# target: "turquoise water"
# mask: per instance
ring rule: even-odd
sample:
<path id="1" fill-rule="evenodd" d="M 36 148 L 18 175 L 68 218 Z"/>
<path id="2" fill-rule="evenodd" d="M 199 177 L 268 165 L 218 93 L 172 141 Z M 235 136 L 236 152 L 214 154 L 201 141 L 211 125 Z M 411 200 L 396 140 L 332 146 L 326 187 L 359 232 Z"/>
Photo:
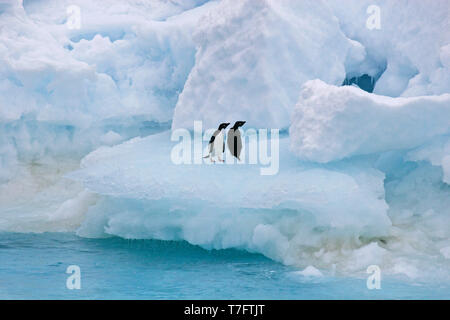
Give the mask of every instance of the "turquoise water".
<path id="1" fill-rule="evenodd" d="M 7 299 L 386 299 L 450 299 L 450 287 L 433 285 L 415 285 L 387 279 L 382 279 L 382 290 L 367 290 L 365 279 L 332 278 L 308 279 L 295 274 L 294 269 L 282 265 L 260 255 L 237 250 L 214 250 L 210 251 L 182 242 L 146 240 L 125 240 L 120 238 L 98 239 L 87 239 L 68 233 L 20 234 L 16 233 L 0 233 L 0 299 Z M 81 290 L 70 290 L 66 288 L 66 280 L 69 275 L 65 271 L 69 265 L 78 265 L 81 270 Z"/>

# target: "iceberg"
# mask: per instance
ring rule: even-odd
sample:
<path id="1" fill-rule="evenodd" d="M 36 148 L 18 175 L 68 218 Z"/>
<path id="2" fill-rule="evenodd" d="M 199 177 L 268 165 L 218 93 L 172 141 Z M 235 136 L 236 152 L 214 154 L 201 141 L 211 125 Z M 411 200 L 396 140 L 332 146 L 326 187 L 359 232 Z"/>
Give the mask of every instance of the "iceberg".
<path id="1" fill-rule="evenodd" d="M 303 275 L 366 275 L 366 266 L 376 264 L 386 273 L 417 279 L 449 281 L 450 215 L 450 49 L 449 6 L 447 0 L 424 1 L 349 0 L 344 4 L 335 0 L 310 1 L 274 0 L 104 1 L 18 1 L 0 0 L 0 230 L 20 232 L 70 231 L 84 237 L 116 236 L 131 239 L 184 240 L 207 249 L 236 248 L 258 253 L 303 270 Z M 195 120 L 201 120 L 205 128 L 216 128 L 220 122 L 246 121 L 246 142 L 262 129 L 279 129 L 279 168 L 275 175 L 261 175 L 261 163 L 176 164 L 171 157 L 176 144 L 170 137 L 179 129 L 195 136 Z M 80 9 L 81 27 L 71 26 L 67 9 L 70 4 Z M 379 12 L 380 26 L 368 27 L 367 20 Z M 269 146 L 276 138 L 272 136 L 264 138 Z M 243 151 L 249 160 L 250 147 Z"/>

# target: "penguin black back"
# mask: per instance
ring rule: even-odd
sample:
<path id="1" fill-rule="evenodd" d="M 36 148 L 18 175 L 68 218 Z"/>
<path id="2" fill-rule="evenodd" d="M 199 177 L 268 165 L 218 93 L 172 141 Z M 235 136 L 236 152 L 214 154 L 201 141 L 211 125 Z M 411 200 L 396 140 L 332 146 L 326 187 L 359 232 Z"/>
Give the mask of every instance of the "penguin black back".
<path id="1" fill-rule="evenodd" d="M 242 142 L 241 135 L 238 127 L 242 127 L 245 123 L 245 121 L 237 121 L 232 128 L 228 131 L 227 138 L 227 145 L 230 152 L 230 153 L 240 161 L 240 155 L 242 148 Z"/>

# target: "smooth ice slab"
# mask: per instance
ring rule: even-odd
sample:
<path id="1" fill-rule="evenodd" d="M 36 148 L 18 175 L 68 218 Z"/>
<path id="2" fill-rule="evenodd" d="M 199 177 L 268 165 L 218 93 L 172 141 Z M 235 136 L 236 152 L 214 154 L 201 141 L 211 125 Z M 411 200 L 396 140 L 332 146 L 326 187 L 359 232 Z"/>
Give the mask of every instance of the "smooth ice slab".
<path id="1" fill-rule="evenodd" d="M 88 155 L 82 162 L 82 169 L 69 175 L 70 178 L 82 181 L 87 189 L 105 196 L 97 205 L 90 208 L 86 219 L 78 231 L 80 235 L 93 237 L 111 234 L 129 238 L 152 238 L 168 240 L 184 240 L 209 248 L 223 248 L 236 247 L 259 252 L 284 263 L 297 264 L 300 246 L 320 247 L 326 239 L 335 238 L 335 249 L 346 243 L 351 246 L 361 244 L 357 238 L 367 239 L 386 235 L 391 223 L 386 213 L 387 209 L 383 192 L 383 173 L 363 165 L 356 165 L 349 170 L 307 165 L 302 165 L 288 150 L 288 137 L 280 139 L 280 168 L 276 175 L 260 175 L 261 164 L 236 163 L 232 164 L 173 164 L 171 157 L 172 148 L 178 143 L 170 141 L 171 133 L 167 132 L 148 137 L 135 139 L 113 148 L 103 147 Z"/>
<path id="2" fill-rule="evenodd" d="M 381 218 L 386 207 L 383 201 L 378 199 L 382 194 L 382 184 L 383 174 L 375 170 L 356 169 L 355 173 L 340 172 L 317 167 L 301 166 L 288 151 L 288 138 L 280 139 L 280 171 L 273 176 L 261 175 L 262 164 L 235 163 L 231 164 L 223 163 L 210 164 L 208 159 L 202 164 L 175 164 L 170 157 L 177 143 L 170 141 L 170 133 L 166 132 L 142 139 L 138 138 L 113 148 L 103 147 L 87 156 L 82 162 L 82 170 L 69 175 L 70 177 L 84 182 L 86 187 L 95 192 L 116 197 L 156 200 L 161 199 L 183 200 L 187 202 L 197 200 L 220 207 L 249 208 L 274 208 L 313 211 L 320 222 L 332 226 L 340 226 L 350 224 L 368 224 L 375 221 L 387 223 L 386 219 Z"/>

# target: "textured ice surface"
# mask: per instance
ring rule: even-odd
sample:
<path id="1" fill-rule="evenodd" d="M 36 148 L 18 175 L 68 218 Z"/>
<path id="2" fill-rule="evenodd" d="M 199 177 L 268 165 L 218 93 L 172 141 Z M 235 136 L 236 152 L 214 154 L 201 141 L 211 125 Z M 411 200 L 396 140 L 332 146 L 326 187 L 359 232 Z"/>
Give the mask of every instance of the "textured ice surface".
<path id="1" fill-rule="evenodd" d="M 450 89 L 449 50 L 450 36 L 450 6 L 448 0 L 424 1 L 417 0 L 409 1 L 380 0 L 375 2 L 371 0 L 353 0 L 344 2 L 337 0 L 325 0 L 339 21 L 342 32 L 349 38 L 359 42 L 365 47 L 366 57 L 357 69 L 348 70 L 352 76 L 367 74 L 374 76 L 384 71 L 376 84 L 374 92 L 378 94 L 393 96 L 415 96 L 448 93 Z M 380 29 L 371 29 L 366 27 L 366 22 L 373 12 L 367 9 L 374 4 L 379 8 L 380 18 Z"/>
<path id="2" fill-rule="evenodd" d="M 101 144 L 114 144 L 144 133 L 149 121 L 170 123 L 175 107 L 174 127 L 191 127 L 193 119 L 202 119 L 209 128 L 221 120 L 246 119 L 251 126 L 287 128 L 303 82 L 317 77 L 330 84 L 341 84 L 345 77 L 356 77 L 367 74 L 376 78 L 375 93 L 399 97 L 448 93 L 450 57 L 448 0 L 437 0 L 429 4 L 418 1 L 380 1 L 381 29 L 369 30 L 366 26 L 368 1 L 350 1 L 343 5 L 338 1 L 232 1 L 101 1 L 46 1 L 45 5 L 39 1 L 5 1 L 1 2 L 0 62 L 0 133 L 1 165 L 11 173 L 0 173 L 0 179 L 10 178 L 18 161 L 42 158 L 42 153 L 83 155 Z M 67 25 L 67 7 L 76 4 L 81 11 L 81 29 L 69 29 Z"/>
<path id="3" fill-rule="evenodd" d="M 294 112 L 290 129 L 291 149 L 297 154 L 300 159 L 318 162 L 326 162 L 342 159 L 351 156 L 418 147 L 438 136 L 450 133 L 450 94 L 444 94 L 440 96 L 429 96 L 405 98 L 392 98 L 368 93 L 358 88 L 349 86 L 339 87 L 329 85 L 319 80 L 311 80 L 304 85 Z"/>
<path id="4" fill-rule="evenodd" d="M 83 188 L 61 177 L 67 171 L 77 168 L 82 157 L 100 145 L 114 145 L 135 136 L 144 136 L 168 127 L 179 94 L 194 62 L 195 49 L 192 34 L 198 18 L 215 3 L 203 5 L 205 1 L 153 1 L 149 2 L 133 1 L 127 3 L 115 1 L 43 1 L 0 1 L 0 218 L 1 230 L 40 231 L 73 229 L 84 215 L 77 213 L 63 220 L 66 203 L 77 197 L 84 199 Z M 77 5 L 81 11 L 81 29 L 70 29 L 67 24 L 67 10 L 70 5 Z"/>
<path id="5" fill-rule="evenodd" d="M 374 92 L 381 95 L 395 96 L 414 96 L 446 93 L 450 91 L 449 47 L 450 37 L 449 18 L 450 14 L 448 0 L 438 0 L 429 5 L 422 1 L 380 1 L 376 4 L 380 10 L 381 29 L 370 29 L 365 25 L 370 16 L 367 10 L 373 1 L 350 1 L 343 5 L 341 1 L 269 1 L 247 0 L 238 2 L 224 1 L 201 21 L 194 38 L 198 48 L 195 65 L 179 98 L 173 120 L 173 127 L 191 127 L 194 120 L 202 120 L 209 126 L 221 121 L 246 119 L 251 126 L 286 128 L 289 124 L 289 117 L 297 100 L 300 87 L 306 80 L 318 78 L 330 84 L 341 84 L 344 79 L 369 75 L 376 81 Z"/>
<path id="6" fill-rule="evenodd" d="M 179 93 L 194 62 L 195 49 L 191 35 L 198 19 L 204 11 L 203 7 L 195 8 L 195 4 L 205 1 L 189 1 L 184 4 L 168 3 L 153 1 L 147 4 L 131 3 L 124 6 L 114 0 L 95 4 L 88 1 L 48 1 L 44 7 L 27 0 L 22 8 L 19 4 L 13 9 L 1 13 L 0 53 L 2 82 L 0 89 L 5 98 L 1 102 L 0 115 L 2 120 L 14 120 L 31 113 L 40 121 L 63 122 L 88 127 L 92 122 L 115 117 L 130 117 L 134 115 L 147 115 L 150 120 L 169 121 Z M 71 28 L 66 24 L 68 17 L 66 11 L 70 4 L 76 4 L 80 10 L 80 28 Z"/>
<path id="7" fill-rule="evenodd" d="M 411 151 L 408 155 L 408 159 L 415 161 L 419 161 L 423 160 L 428 162 L 435 166 L 441 166 L 443 171 L 443 181 L 450 185 L 450 136 L 446 135 L 434 140 L 433 142 Z"/>
<path id="8" fill-rule="evenodd" d="M 345 61 L 347 54 L 357 55 L 351 49 L 356 44 L 347 39 L 340 30 L 339 23 L 327 6 L 320 1 L 270 1 L 248 0 L 238 2 L 229 0 L 222 2 L 204 18 L 202 18 L 193 38 L 198 48 L 195 65 L 178 100 L 173 121 L 173 128 L 191 128 L 194 120 L 202 120 L 206 126 L 213 127 L 219 122 L 245 119 L 250 126 L 284 128 L 288 127 L 290 115 L 298 96 L 298 91 L 302 83 L 308 79 L 319 78 L 331 84 L 341 84 L 345 77 Z"/>
<path id="9" fill-rule="evenodd" d="M 124 5 L 114 1 L 95 3 L 88 1 L 47 1 L 45 5 L 35 2 L 3 1 L 0 11 L 0 150 L 6 150 L 0 154 L 0 168 L 13 169 L 18 160 L 26 162 L 39 161 L 48 156 L 59 156 L 80 157 L 100 145 L 114 144 L 135 136 L 148 134 L 151 128 L 161 123 L 165 126 L 170 123 L 177 98 L 194 63 L 195 48 L 192 38 L 193 30 L 200 16 L 215 3 L 202 5 L 204 1 L 171 2 L 167 3 L 154 1 L 146 5 L 135 2 Z M 79 29 L 68 28 L 66 9 L 74 3 L 81 9 L 81 25 Z M 0 179 L 11 178 L 12 174 L 1 173 Z"/>

